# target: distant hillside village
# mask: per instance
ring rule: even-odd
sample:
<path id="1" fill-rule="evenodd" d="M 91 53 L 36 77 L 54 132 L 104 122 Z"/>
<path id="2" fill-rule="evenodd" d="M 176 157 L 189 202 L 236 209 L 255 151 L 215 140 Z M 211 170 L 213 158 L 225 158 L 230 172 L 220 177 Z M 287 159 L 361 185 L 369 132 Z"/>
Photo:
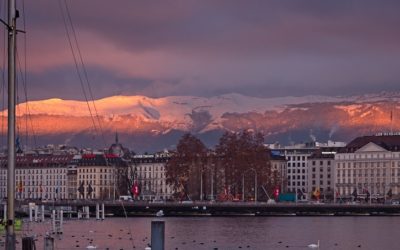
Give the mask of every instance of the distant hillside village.
<path id="1" fill-rule="evenodd" d="M 16 160 L 15 189 L 17 199 L 32 200 L 96 199 L 107 200 L 125 199 L 154 201 L 185 200 L 254 201 L 266 201 L 270 199 L 289 201 L 321 200 L 329 202 L 361 201 L 378 202 L 400 198 L 400 135 L 392 133 L 358 137 L 347 143 L 329 141 L 325 143 L 312 142 L 286 146 L 275 144 L 264 144 L 262 138 L 247 133 L 237 134 L 226 133 L 214 150 L 206 149 L 199 140 L 190 134 L 184 136 L 178 144 L 176 151 L 138 155 L 124 147 L 116 136 L 115 142 L 107 149 L 103 150 L 80 149 L 63 145 L 57 146 L 51 145 L 24 152 L 19 149 Z M 0 198 L 5 199 L 7 192 L 7 157 L 3 154 L 0 158 Z"/>

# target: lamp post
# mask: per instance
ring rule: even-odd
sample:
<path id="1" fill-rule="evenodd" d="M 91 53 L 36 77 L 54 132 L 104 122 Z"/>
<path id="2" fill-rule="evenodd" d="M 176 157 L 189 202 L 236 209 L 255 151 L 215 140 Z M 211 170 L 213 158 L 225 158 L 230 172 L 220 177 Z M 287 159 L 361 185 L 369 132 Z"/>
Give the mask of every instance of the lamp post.
<path id="1" fill-rule="evenodd" d="M 255 174 L 255 204 L 257 201 L 257 174 L 256 170 L 253 169 Z"/>
<path id="2" fill-rule="evenodd" d="M 244 172 L 242 175 L 242 201 L 243 203 L 245 198 L 244 195 Z"/>
<path id="3" fill-rule="evenodd" d="M 214 200 L 214 188 L 213 177 L 214 179 L 213 173 L 213 169 L 211 169 L 211 200 Z"/>
<path id="4" fill-rule="evenodd" d="M 203 191 L 203 174 L 205 170 L 207 170 L 207 168 L 205 169 L 201 169 L 200 172 L 200 200 L 203 201 L 204 194 Z M 214 186 L 213 179 L 213 171 L 211 167 L 210 172 L 211 182 L 210 180 L 211 188 L 211 199 L 214 200 L 214 189 L 213 184 Z"/>
<path id="5" fill-rule="evenodd" d="M 200 172 L 200 201 L 203 201 L 203 168 Z"/>

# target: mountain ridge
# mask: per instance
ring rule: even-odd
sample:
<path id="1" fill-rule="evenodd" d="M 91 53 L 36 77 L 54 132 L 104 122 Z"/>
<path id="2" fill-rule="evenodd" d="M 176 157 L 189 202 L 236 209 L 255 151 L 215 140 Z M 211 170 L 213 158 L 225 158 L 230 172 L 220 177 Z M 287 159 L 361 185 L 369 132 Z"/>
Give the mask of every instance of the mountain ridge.
<path id="1" fill-rule="evenodd" d="M 115 131 L 123 134 L 128 146 L 136 148 L 141 147 L 140 143 L 148 145 L 146 150 L 157 150 L 173 147 L 183 133 L 190 132 L 202 137 L 208 138 L 205 144 L 212 145 L 216 143 L 219 135 L 225 131 L 237 131 L 245 129 L 262 132 L 268 141 L 280 140 L 284 142 L 299 140 L 312 140 L 316 137 L 320 139 L 347 139 L 363 134 L 368 134 L 387 131 L 394 129 L 400 129 L 396 122 L 400 120 L 397 116 L 400 101 L 399 94 L 395 92 L 381 92 L 383 93 L 343 97 L 314 96 L 265 98 L 251 97 L 233 93 L 214 97 L 178 96 L 173 96 L 158 98 L 152 98 L 144 96 L 115 96 L 103 98 L 95 101 L 101 123 L 101 127 L 94 118 L 97 128 L 97 133 L 89 112 L 87 103 L 83 101 L 71 100 L 64 100 L 57 98 L 29 102 L 30 124 L 27 131 L 33 131 L 45 141 L 49 138 L 56 138 L 57 143 L 77 143 L 90 142 L 86 139 L 99 134 L 100 126 L 110 142 Z M 21 133 L 26 129 L 23 120 L 26 115 L 26 103 L 20 103 L 17 108 L 17 114 Z M 93 116 L 95 115 L 93 102 L 89 102 Z M 0 114 L 6 116 L 6 109 Z"/>

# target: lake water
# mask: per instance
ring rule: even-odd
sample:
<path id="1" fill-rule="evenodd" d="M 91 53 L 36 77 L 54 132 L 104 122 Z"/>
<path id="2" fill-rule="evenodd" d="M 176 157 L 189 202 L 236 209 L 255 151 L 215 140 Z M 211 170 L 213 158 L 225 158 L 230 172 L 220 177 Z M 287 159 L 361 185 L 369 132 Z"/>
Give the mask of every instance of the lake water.
<path id="1" fill-rule="evenodd" d="M 340 250 L 362 249 L 367 250 L 400 249 L 400 217 L 373 217 L 369 216 L 347 217 L 298 217 L 294 216 L 284 217 L 256 217 L 168 217 L 162 218 L 166 224 L 166 249 L 194 250 L 211 249 L 228 250 L 237 249 L 307 249 L 308 244 L 320 242 L 320 249 L 327 250 L 331 249 Z M 144 249 L 150 241 L 150 235 L 151 221 L 156 218 L 144 217 L 136 217 L 132 218 L 108 218 L 104 221 L 97 221 L 93 219 L 86 221 L 66 220 L 64 224 L 64 235 L 55 237 L 56 249 L 84 249 L 91 243 L 101 249 Z M 43 223 L 33 223 L 25 224 L 24 231 L 19 233 L 35 232 L 38 236 L 37 249 L 43 249 L 43 236 L 46 231 L 50 231 L 51 227 L 50 221 Z M 17 248 L 21 250 L 21 243 L 19 243 Z"/>

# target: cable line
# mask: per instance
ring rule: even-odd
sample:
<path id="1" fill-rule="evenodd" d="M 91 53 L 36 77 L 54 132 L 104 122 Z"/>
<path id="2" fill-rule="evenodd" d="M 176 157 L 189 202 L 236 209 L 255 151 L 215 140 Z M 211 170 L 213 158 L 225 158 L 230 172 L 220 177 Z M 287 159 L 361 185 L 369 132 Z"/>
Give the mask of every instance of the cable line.
<path id="1" fill-rule="evenodd" d="M 67 15 L 71 28 L 75 43 L 77 50 L 84 75 L 84 76 L 87 86 L 95 113 L 98 124 L 101 134 L 104 143 L 106 146 L 106 141 L 104 135 L 102 125 L 100 118 L 98 114 L 97 108 L 95 103 L 91 86 L 88 76 L 85 64 L 82 55 L 75 30 L 70 13 L 68 4 L 66 0 L 64 0 Z"/>
<path id="2" fill-rule="evenodd" d="M 59 0 L 59 5 L 64 25 L 66 33 L 68 39 L 69 47 L 70 47 L 74 62 L 77 74 L 78 74 L 79 81 L 81 85 L 82 90 L 90 114 L 94 129 L 96 135 L 97 134 L 98 134 L 97 126 L 96 125 L 92 112 L 83 81 L 79 67 L 79 66 L 76 54 L 75 54 L 68 27 L 61 0 Z"/>

